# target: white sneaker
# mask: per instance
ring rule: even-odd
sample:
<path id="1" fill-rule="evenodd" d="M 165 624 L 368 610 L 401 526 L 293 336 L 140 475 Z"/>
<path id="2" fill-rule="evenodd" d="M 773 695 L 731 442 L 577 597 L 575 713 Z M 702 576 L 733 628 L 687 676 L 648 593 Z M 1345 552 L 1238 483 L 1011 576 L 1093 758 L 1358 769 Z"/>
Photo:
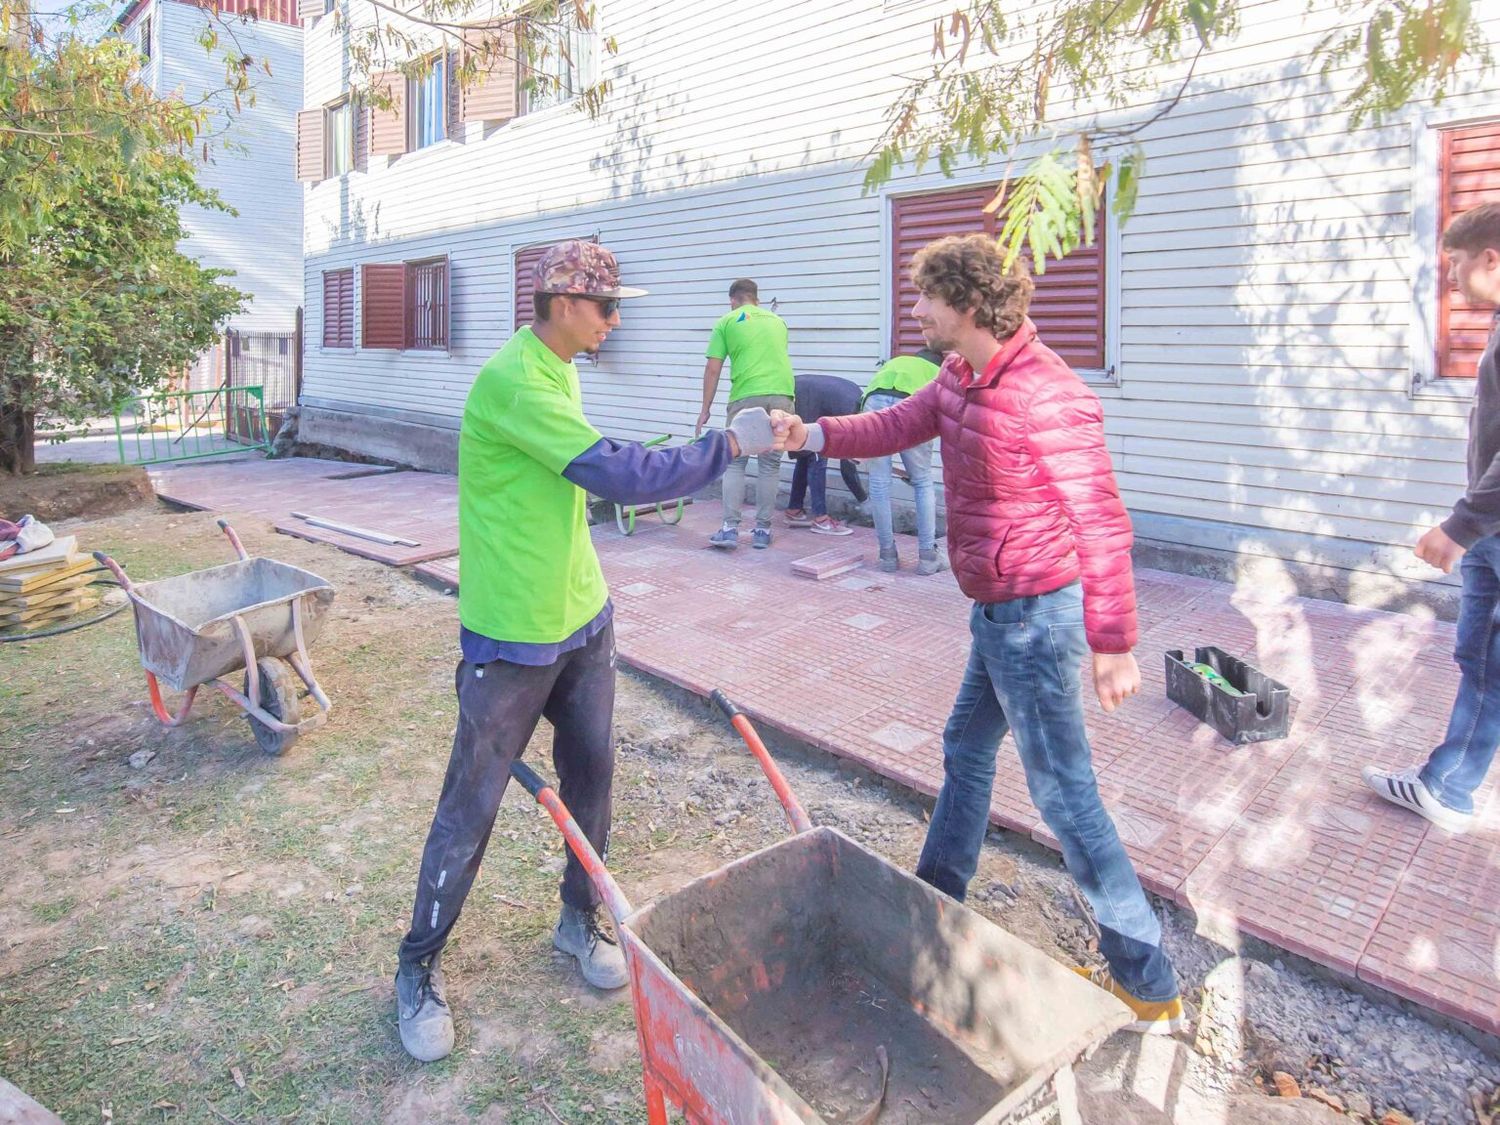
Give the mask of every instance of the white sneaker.
<path id="1" fill-rule="evenodd" d="M 1391 803 L 1415 812 L 1440 828 L 1455 834 L 1463 834 L 1473 826 L 1474 814 L 1456 811 L 1442 804 L 1431 792 L 1419 776 L 1419 770 L 1415 768 L 1397 771 L 1385 771 L 1366 766 L 1362 772 L 1363 780 L 1378 796 Z"/>

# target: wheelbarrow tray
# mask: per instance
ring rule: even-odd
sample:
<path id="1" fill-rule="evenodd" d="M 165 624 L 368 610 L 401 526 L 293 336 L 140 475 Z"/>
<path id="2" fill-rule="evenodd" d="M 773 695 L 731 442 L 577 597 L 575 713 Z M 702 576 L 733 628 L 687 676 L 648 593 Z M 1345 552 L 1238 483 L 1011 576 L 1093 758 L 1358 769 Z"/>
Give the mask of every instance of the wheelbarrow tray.
<path id="1" fill-rule="evenodd" d="M 135 586 L 134 614 L 143 668 L 179 692 L 245 667 L 244 647 L 232 622 L 237 615 L 250 632 L 256 657 L 286 657 L 298 651 L 292 616 L 292 601 L 302 599 L 302 631 L 304 646 L 310 646 L 319 635 L 335 589 L 322 578 L 299 568 L 264 558 L 252 558 Z"/>
<path id="2" fill-rule="evenodd" d="M 879 1048 L 885 1049 L 890 1081 L 878 1123 L 1004 1122 L 1040 1091 L 1045 1082 L 1133 1018 L 1118 1000 L 1039 951 L 831 828 L 817 827 L 727 865 L 625 918 L 619 932 L 628 959 L 645 1066 L 691 1119 L 755 1122 L 849 1122 L 861 1119 L 880 1094 Z"/>

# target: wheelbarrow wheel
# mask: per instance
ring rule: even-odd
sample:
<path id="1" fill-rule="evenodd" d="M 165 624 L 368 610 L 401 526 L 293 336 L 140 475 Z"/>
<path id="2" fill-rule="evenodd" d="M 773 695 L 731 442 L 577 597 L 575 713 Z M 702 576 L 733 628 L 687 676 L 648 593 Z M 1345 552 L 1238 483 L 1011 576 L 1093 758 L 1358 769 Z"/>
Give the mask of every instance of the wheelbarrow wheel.
<path id="1" fill-rule="evenodd" d="M 277 658 L 263 657 L 257 661 L 261 707 L 283 723 L 296 724 L 300 721 L 300 699 L 298 693 L 298 678 L 285 662 Z M 252 715 L 246 717 L 261 749 L 268 754 L 281 755 L 298 739 L 298 731 L 278 731 L 264 724 Z M 249 678 L 247 672 L 245 694 L 249 695 Z"/>

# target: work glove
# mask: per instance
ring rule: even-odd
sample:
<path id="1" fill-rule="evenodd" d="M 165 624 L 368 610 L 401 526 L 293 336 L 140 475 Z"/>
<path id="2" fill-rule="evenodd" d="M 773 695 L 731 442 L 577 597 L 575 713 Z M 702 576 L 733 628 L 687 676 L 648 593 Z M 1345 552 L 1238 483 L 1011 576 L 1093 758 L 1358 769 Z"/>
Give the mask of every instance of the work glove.
<path id="1" fill-rule="evenodd" d="M 741 456 L 750 456 L 770 451 L 777 445 L 769 414 L 762 407 L 752 407 L 738 411 L 730 421 L 727 428 L 735 437 Z"/>

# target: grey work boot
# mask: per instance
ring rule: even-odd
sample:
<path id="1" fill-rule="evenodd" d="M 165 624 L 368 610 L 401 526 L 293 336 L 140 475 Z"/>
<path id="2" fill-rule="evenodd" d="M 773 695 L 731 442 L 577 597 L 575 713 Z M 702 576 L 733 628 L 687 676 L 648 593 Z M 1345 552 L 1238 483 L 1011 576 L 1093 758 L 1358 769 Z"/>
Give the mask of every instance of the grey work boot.
<path id="1" fill-rule="evenodd" d="M 580 911 L 564 903 L 553 937 L 553 944 L 559 950 L 576 958 L 583 976 L 590 985 L 603 990 L 617 989 L 629 983 L 629 977 L 624 955 L 617 942 L 601 930 L 596 911 Z"/>
<path id="2" fill-rule="evenodd" d="M 454 1027 L 452 1017 L 445 1000 L 443 975 L 438 965 L 438 958 L 434 956 L 430 966 L 400 962 L 395 981 L 399 1033 L 403 1047 L 411 1057 L 422 1062 L 431 1062 L 444 1058 L 451 1052 L 454 1042 Z"/>
<path id="3" fill-rule="evenodd" d="M 895 546 L 888 549 L 884 548 L 879 549 L 878 565 L 880 570 L 889 573 L 896 572 L 900 569 L 899 557 Z"/>
<path id="4" fill-rule="evenodd" d="M 937 549 L 919 551 L 919 559 L 916 569 L 917 575 L 926 576 L 935 574 L 946 568 L 946 563 Z"/>

